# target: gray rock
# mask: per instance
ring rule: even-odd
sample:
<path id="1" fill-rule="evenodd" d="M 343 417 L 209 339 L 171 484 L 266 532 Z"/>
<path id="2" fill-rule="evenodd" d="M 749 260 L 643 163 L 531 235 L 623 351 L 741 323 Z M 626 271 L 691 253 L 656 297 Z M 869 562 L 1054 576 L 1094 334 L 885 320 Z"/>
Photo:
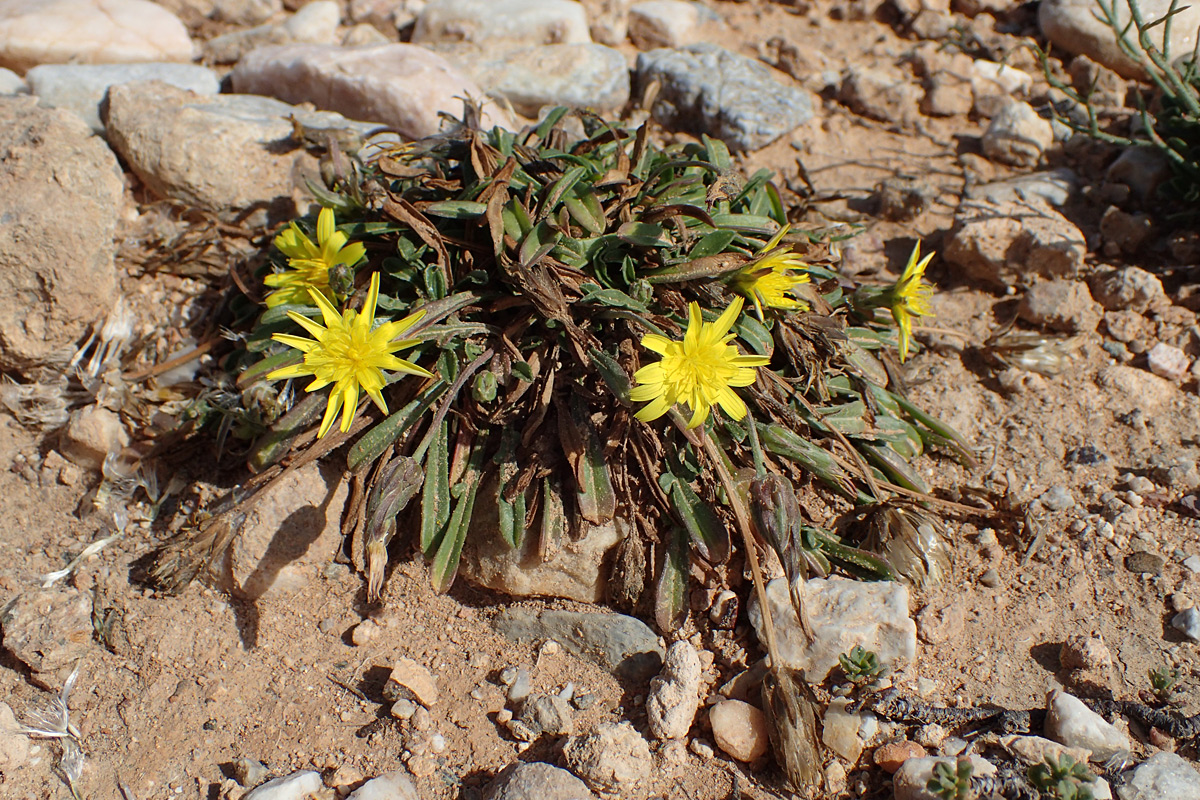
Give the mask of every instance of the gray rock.
<path id="1" fill-rule="evenodd" d="M 369 780 L 349 795 L 347 800 L 421 800 L 415 786 L 405 770 L 397 770 Z"/>
<path id="2" fill-rule="evenodd" d="M 364 134 L 375 126 L 350 121 L 336 114 L 311 111 L 264 97 L 241 95 L 221 95 L 206 97 L 153 81 L 120 85 L 110 89 L 107 125 L 109 141 L 152 192 L 231 217 L 246 209 L 266 209 L 270 218 L 289 219 L 296 216 L 298 200 L 308 196 L 301 188 L 303 173 L 316 174 L 316 160 L 301 148 L 292 149 L 290 143 L 294 129 L 290 115 L 308 127 L 342 129 Z"/>
<path id="3" fill-rule="evenodd" d="M 320 773 L 308 769 L 268 781 L 243 795 L 243 800 L 304 800 L 324 788 Z"/>
<path id="4" fill-rule="evenodd" d="M 1097 274 L 1090 281 L 1093 296 L 1108 311 L 1128 310 L 1143 313 L 1152 307 L 1164 306 L 1169 302 L 1166 296 L 1160 278 L 1138 267 L 1128 267 Z"/>
<path id="5" fill-rule="evenodd" d="M 1194 607 L 1185 610 L 1175 615 L 1171 621 L 1172 626 L 1194 641 L 1200 641 L 1200 609 Z"/>
<path id="6" fill-rule="evenodd" d="M 265 780 L 269 774 L 268 768 L 260 760 L 242 757 L 235 759 L 231 762 L 233 777 L 240 785 L 246 788 L 254 788 Z"/>
<path id="7" fill-rule="evenodd" d="M 328 0 L 317 0 L 306 5 L 282 22 L 231 32 L 211 39 L 204 44 L 206 53 L 211 62 L 224 64 L 233 63 L 256 48 L 276 45 L 305 44 L 330 45 L 336 43 L 340 11 L 338 3 Z"/>
<path id="8" fill-rule="evenodd" d="M 636 786 L 650 776 L 653 765 L 649 744 L 630 722 L 602 723 L 595 732 L 571 738 L 563 748 L 563 758 L 566 765 L 596 792 L 624 795 L 632 794 Z"/>
<path id="9" fill-rule="evenodd" d="M 1016 285 L 1035 275 L 1048 278 L 1074 277 L 1082 268 L 1088 249 L 1081 230 L 1045 202 L 1034 200 L 995 203 L 967 200 L 961 205 L 944 251 L 944 258 L 948 263 L 960 267 L 967 276 L 1001 287 Z"/>
<path id="10" fill-rule="evenodd" d="M 881 121 L 902 125 L 912 124 L 916 117 L 916 110 L 922 95 L 920 88 L 905 74 L 897 69 L 865 68 L 856 66 L 849 69 L 842 81 L 838 96 L 840 101 L 857 114 Z"/>
<path id="11" fill-rule="evenodd" d="M 203 95 L 216 95 L 220 89 L 220 79 L 214 71 L 200 65 L 161 62 L 153 63 L 98 65 L 42 65 L 29 70 L 26 76 L 32 94 L 37 95 L 40 105 L 72 111 L 79 116 L 98 134 L 104 134 L 104 125 L 101 119 L 101 108 L 109 87 L 129 82 L 154 80 Z"/>
<path id="12" fill-rule="evenodd" d="M 1162 557 L 1155 554 L 1143 551 L 1137 551 L 1127 556 L 1125 560 L 1126 569 L 1133 573 L 1155 575 L 1161 574 L 1164 561 Z"/>
<path id="13" fill-rule="evenodd" d="M 518 113 L 528 117 L 536 117 L 540 108 L 547 105 L 559 105 L 577 108 L 587 107 L 612 112 L 624 107 L 630 96 L 630 79 L 625 57 L 618 51 L 601 44 L 571 44 L 539 45 L 514 49 L 462 47 L 444 52 L 489 95 L 506 99 Z"/>
<path id="14" fill-rule="evenodd" d="M 237 92 L 269 95 L 291 103 L 311 102 L 317 107 L 396 128 L 402 134 L 416 139 L 436 133 L 440 127 L 439 111 L 462 116 L 462 98 L 484 99 L 480 87 L 449 64 L 442 56 L 415 45 L 391 44 L 371 47 L 347 48 L 313 45 L 296 45 L 259 48 L 241 60 L 231 74 L 232 85 Z M 483 125 L 512 125 L 504 114 L 485 110 Z"/>
<path id="15" fill-rule="evenodd" d="M 28 92 L 28 87 L 20 75 L 6 68 L 0 68 L 0 95 L 24 94 Z"/>
<path id="16" fill-rule="evenodd" d="M 1157 753 L 1133 770 L 1128 782 L 1116 789 L 1119 800 L 1194 800 L 1200 796 L 1200 773 L 1187 761 L 1174 753 L 1164 751 Z"/>
<path id="17" fill-rule="evenodd" d="M 713 19 L 716 15 L 702 4 L 685 0 L 648 0 L 632 5 L 629 10 L 628 27 L 628 37 L 639 50 L 649 50 L 657 48 L 678 48 L 694 42 L 697 30 L 702 23 Z"/>
<path id="18" fill-rule="evenodd" d="M 1052 170 L 1025 174 L 1010 179 L 972 186 L 967 191 L 966 198 L 972 201 L 999 204 L 1030 202 L 1039 202 L 1056 207 L 1062 206 L 1077 192 L 1080 182 L 1079 176 L 1072 170 L 1064 167 Z"/>
<path id="19" fill-rule="evenodd" d="M 461 557 L 459 574 L 468 581 L 512 596 L 559 596 L 590 603 L 602 601 L 608 586 L 608 555 L 628 533 L 628 524 L 623 516 L 601 525 L 591 525 L 582 537 L 574 541 L 565 541 L 548 553 L 537 553 L 537 536 L 526 536 L 520 548 L 512 548 L 499 533 L 497 503 L 491 502 L 478 507 L 471 521 L 471 529 Z M 480 497 L 495 496 L 495 483 L 490 481 L 481 486 Z"/>
<path id="20" fill-rule="evenodd" d="M 570 735 L 574 733 L 574 722 L 573 713 L 567 700 L 558 695 L 542 695 L 531 695 L 522 702 L 519 716 L 510 722 L 509 729 L 517 739 L 524 741 L 533 741 L 544 734 L 552 736 Z"/>
<path id="21" fill-rule="evenodd" d="M 652 109 L 653 116 L 663 124 L 696 133 L 705 133 L 723 140 L 733 150 L 753 150 L 763 147 L 813 118 L 812 103 L 808 92 L 778 80 L 783 75 L 757 61 L 711 44 L 701 43 L 679 50 L 660 49 L 639 54 L 636 66 L 637 85 L 644 87 L 654 80 L 660 81 L 661 89 Z"/>
<path id="22" fill-rule="evenodd" d="M 36 673 L 46 674 L 38 683 L 52 687 L 55 681 L 52 673 L 72 667 L 90 648 L 93 633 L 92 612 L 92 600 L 89 593 L 70 588 L 56 589 L 37 589 L 20 594 L 5 607 L 0 617 L 0 630 L 3 634 L 3 648 Z"/>
<path id="23" fill-rule="evenodd" d="M 316 579 L 321 568 L 332 560 L 341 542 L 340 518 L 349 491 L 337 470 L 314 462 L 296 470 L 273 485 L 248 514 L 241 531 L 228 550 L 225 567 L 218 572 L 231 583 L 225 588 L 245 598 L 258 598 L 269 592 L 276 595 L 289 593 Z"/>
<path id="24" fill-rule="evenodd" d="M 805 582 L 804 599 L 816 638 L 810 645 L 802 631 L 784 579 L 773 580 L 766 587 L 782 661 L 786 666 L 804 670 L 810 681 L 822 682 L 839 663 L 838 656 L 857 644 L 876 653 L 882 662 L 895 665 L 900 661 L 912 662 L 916 655 L 916 625 L 909 615 L 909 589 L 905 584 L 894 582 L 866 582 L 814 578 Z M 753 602 L 748 613 L 760 639 L 764 640 L 762 612 L 757 602 Z"/>
<path id="25" fill-rule="evenodd" d="M 0 701 L 0 767 L 6 774 L 10 774 L 27 763 L 30 756 L 30 739 L 22 732 L 11 707 L 6 703 Z"/>
<path id="26" fill-rule="evenodd" d="M 0 66 L 22 73 L 35 65 L 50 63 L 118 63 L 144 61 L 191 61 L 195 50 L 186 28 L 174 14 L 149 0 L 6 0 L 0 7 Z"/>
<path id="27" fill-rule="evenodd" d="M 1094 0 L 1046 0 L 1039 5 L 1038 21 L 1042 32 L 1055 47 L 1073 54 L 1083 54 L 1127 78 L 1148 81 L 1150 77 L 1140 62 L 1121 51 L 1113 27 L 1098 18 L 1099 12 Z M 1191 54 L 1196 43 L 1197 29 L 1200 25 L 1200 6 L 1180 6 L 1172 20 L 1169 40 L 1165 42 L 1168 61 Z M 1171 0 L 1139 0 L 1137 5 L 1144 20 L 1148 23 L 1163 17 L 1171 7 Z M 1156 48 L 1164 49 L 1164 25 L 1159 25 L 1146 32 Z M 1120 2 L 1114 5 L 1121 27 L 1129 24 L 1131 15 L 1128 4 Z M 1137 41 L 1135 31 L 1129 40 Z"/>
<path id="28" fill-rule="evenodd" d="M 125 185 L 118 161 L 101 139 L 95 138 L 85 124 L 69 112 L 37 108 L 34 98 L 0 96 L 0 153 L 4 154 L 4 165 L 0 172 L 0 215 L 4 233 L 0 238 L 0 314 L 0 369 L 21 372 L 47 365 L 65 366 L 94 321 L 114 305 L 117 287 L 114 259 L 114 241 Z"/>
<path id="29" fill-rule="evenodd" d="M 1050 488 L 1038 498 L 1038 502 L 1046 509 L 1054 512 L 1067 510 L 1073 506 L 1075 502 L 1074 498 L 1069 488 L 1061 485 L 1057 485 Z"/>
<path id="30" fill-rule="evenodd" d="M 695 717 L 700 698 L 699 694 L 702 676 L 701 664 L 695 648 L 685 639 L 672 644 L 668 649 L 663 669 L 660 674 L 651 681 L 646 707 L 650 730 L 654 737 L 661 740 L 678 739 L 686 736 Z"/>
<path id="31" fill-rule="evenodd" d="M 530 44 L 586 43 L 590 41 L 588 22 L 583 6 L 570 0 L 431 0 L 418 17 L 412 37 L 413 44 L 444 42 L 480 42 L 491 39 L 502 39 Z"/>
<path id="32" fill-rule="evenodd" d="M 1103 761 L 1119 753 L 1128 752 L 1132 746 L 1129 737 L 1114 727 L 1072 695 L 1059 690 L 1051 690 L 1047 696 L 1046 736 L 1067 746 L 1091 750 L 1093 761 Z"/>
<path id="33" fill-rule="evenodd" d="M 484 800 L 596 800 L 596 796 L 590 791 L 585 783 L 566 770 L 544 763 L 518 763 L 510 765 L 500 772 L 484 793 Z"/>
<path id="34" fill-rule="evenodd" d="M 504 636 L 519 643 L 530 643 L 552 638 L 574 655 L 590 660 L 613 672 L 619 677 L 638 682 L 648 681 L 660 668 L 664 654 L 655 633 L 641 621 L 629 616 L 595 612 L 578 612 L 555 610 L 537 611 L 530 609 L 512 608 L 502 610 L 493 620 L 494 627 Z"/>
<path id="35" fill-rule="evenodd" d="M 1052 280 L 1035 283 L 1022 297 L 1018 312 L 1020 317 L 1033 325 L 1069 333 L 1089 332 L 1095 330 L 1103 314 L 1101 306 L 1093 300 L 1086 284 L 1076 280 Z"/>
<path id="36" fill-rule="evenodd" d="M 955 768 L 957 759 L 949 757 L 923 757 L 906 759 L 893 777 L 894 800 L 940 800 L 940 796 L 928 789 L 927 784 L 937 763 L 943 763 Z M 996 767 L 980 756 L 970 755 L 974 776 L 991 777 L 996 774 Z"/>
<path id="37" fill-rule="evenodd" d="M 1188 570 L 1194 574 L 1200 574 L 1200 556 L 1192 555 L 1183 560 L 1183 564 Z"/>
<path id="38" fill-rule="evenodd" d="M 1053 142 L 1053 132 L 1049 121 L 1041 118 L 1028 103 L 1014 101 L 1003 107 L 992 119 L 982 138 L 982 148 L 985 155 L 990 159 L 1014 166 L 1027 167 L 1036 165 L 1044 152 Z"/>
<path id="39" fill-rule="evenodd" d="M 1172 173 L 1169 160 L 1162 152 L 1152 146 L 1132 146 L 1124 148 L 1121 153 L 1106 170 L 1106 177 L 1108 181 L 1128 186 L 1134 196 L 1143 201 L 1152 199 L 1161 185 L 1171 177 Z"/>

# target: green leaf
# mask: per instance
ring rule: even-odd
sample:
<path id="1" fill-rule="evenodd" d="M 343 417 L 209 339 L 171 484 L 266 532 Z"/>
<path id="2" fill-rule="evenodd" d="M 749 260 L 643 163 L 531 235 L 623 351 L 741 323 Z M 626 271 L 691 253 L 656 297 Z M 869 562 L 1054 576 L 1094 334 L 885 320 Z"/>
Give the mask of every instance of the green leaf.
<path id="1" fill-rule="evenodd" d="M 665 634 L 678 630 L 683 625 L 687 614 L 686 593 L 688 576 L 687 535 L 682 529 L 675 528 L 664 552 L 662 567 L 655 584 L 655 622 L 660 631 Z"/>
<path id="2" fill-rule="evenodd" d="M 743 314 L 735 327 L 738 338 L 747 344 L 754 353 L 768 357 L 772 357 L 774 341 L 771 332 L 755 317 L 749 314 Z"/>
<path id="3" fill-rule="evenodd" d="M 689 253 L 689 258 L 693 260 L 723 253 L 728 247 L 736 236 L 736 232 L 726 229 L 718 229 L 707 234 L 699 240 Z"/>
<path id="4" fill-rule="evenodd" d="M 516 376 L 519 380 L 530 383 L 535 379 L 531 365 L 524 361 L 513 361 L 510 368 L 512 374 Z"/>
<path id="5" fill-rule="evenodd" d="M 557 106 L 549 111 L 544 119 L 537 127 L 534 132 L 538 139 L 544 141 L 557 123 L 568 113 L 570 109 L 564 106 Z"/>
<path id="6" fill-rule="evenodd" d="M 575 185 L 588 171 L 585 167 L 577 166 L 568 170 L 556 181 L 550 187 L 545 196 L 545 200 L 540 210 L 543 217 L 552 214 L 557 208 L 560 201 L 565 194 L 572 189 Z"/>
<path id="7" fill-rule="evenodd" d="M 433 203 L 423 209 L 425 215 L 453 219 L 472 219 L 482 217 L 486 212 L 488 206 L 484 203 L 462 200 L 447 200 Z"/>
<path id="8" fill-rule="evenodd" d="M 457 572 L 462 550 L 472 517 L 474 505 L 482 476 L 486 433 L 480 432 L 474 442 L 462 480 L 456 487 L 461 490 L 445 534 L 439 543 L 431 568 L 433 589 L 439 593 L 444 593 L 452 585 Z"/>
<path id="9" fill-rule="evenodd" d="M 239 388 L 245 388 L 259 380 L 265 380 L 267 373 L 284 366 L 300 363 L 303 355 L 298 351 L 291 348 L 264 358 L 247 368 L 237 377 L 236 384 Z"/>
<path id="10" fill-rule="evenodd" d="M 586 191 L 581 194 L 576 189 L 576 194 L 567 197 L 564 203 L 572 219 L 587 231 L 595 235 L 603 235 L 606 225 L 604 216 L 598 200 L 591 191 Z"/>
<path id="11" fill-rule="evenodd" d="M 408 430 L 449 387 L 444 381 L 438 381 L 398 411 L 393 413 L 366 432 L 351 447 L 347 457 L 348 469 L 353 474 L 370 465 L 394 442 Z"/>
<path id="12" fill-rule="evenodd" d="M 723 170 L 727 170 L 732 169 L 733 164 L 729 149 L 723 141 L 704 134 L 700 140 L 705 147 L 707 159 L 710 163 Z"/>
<path id="13" fill-rule="evenodd" d="M 623 241 L 641 247 L 670 247 L 674 244 L 670 239 L 661 225 L 632 221 L 623 224 L 617 231 L 617 236 Z"/>
<path id="14" fill-rule="evenodd" d="M 729 229 L 739 232 L 761 234 L 769 237 L 778 231 L 780 225 L 768 216 L 734 213 L 713 213 L 712 218 L 717 227 Z"/>
<path id="15" fill-rule="evenodd" d="M 600 374 L 605 383 L 620 403 L 628 408 L 631 404 L 629 398 L 631 387 L 629 377 L 613 356 L 596 346 L 588 349 L 589 358 L 593 366 Z"/>
<path id="16" fill-rule="evenodd" d="M 528 266 L 550 251 L 558 240 L 561 234 L 544 221 L 542 221 L 532 228 L 521 245 L 519 257 L 521 263 Z"/>
<path id="17" fill-rule="evenodd" d="M 616 512 L 616 494 L 605 459 L 604 444 L 600 439 L 592 422 L 586 401 L 580 395 L 572 395 L 564 408 L 557 401 L 559 432 L 564 452 L 575 476 L 578 494 L 578 508 L 580 516 L 594 524 L 602 524 L 611 521 Z"/>
<path id="18" fill-rule="evenodd" d="M 319 419 L 328 400 L 327 393 L 309 393 L 288 412 L 273 423 L 269 431 L 261 436 L 254 444 L 247 460 L 248 465 L 252 472 L 260 472 L 290 451 L 293 440 L 308 430 L 313 422 Z"/>
<path id="19" fill-rule="evenodd" d="M 692 488 L 687 477 L 687 472 L 673 455 L 668 454 L 667 467 L 674 479 L 670 483 L 669 496 L 673 510 L 702 557 L 711 563 L 723 563 L 729 558 L 730 542 L 728 529 L 712 509 L 704 503 Z"/>
<path id="20" fill-rule="evenodd" d="M 597 305 L 627 310 L 642 314 L 651 313 L 647 306 L 634 299 L 624 292 L 617 289 L 603 289 L 593 284 L 594 288 L 588 289 L 576 303 L 591 305 Z"/>
<path id="21" fill-rule="evenodd" d="M 862 441 L 858 443 L 858 449 L 873 463 L 877 466 L 898 485 L 911 490 L 925 494 L 929 493 L 929 488 L 911 465 L 906 462 L 901 456 L 885 444 Z"/>
<path id="22" fill-rule="evenodd" d="M 442 420 L 427 452 L 424 463 L 425 482 L 422 491 L 422 504 L 421 549 L 427 555 L 431 554 L 434 547 L 442 540 L 445 526 L 450 516 L 449 458 L 448 447 L 448 423 Z"/>

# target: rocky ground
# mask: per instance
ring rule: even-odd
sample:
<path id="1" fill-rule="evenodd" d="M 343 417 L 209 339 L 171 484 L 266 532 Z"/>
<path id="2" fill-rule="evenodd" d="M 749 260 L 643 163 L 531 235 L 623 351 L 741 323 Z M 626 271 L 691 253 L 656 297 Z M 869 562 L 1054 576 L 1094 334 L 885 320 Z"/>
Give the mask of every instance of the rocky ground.
<path id="1" fill-rule="evenodd" d="M 692 591 L 691 616 L 678 642 L 588 602 L 603 586 L 593 556 L 531 575 L 474 567 L 493 586 L 433 594 L 421 558 L 402 554 L 379 605 L 368 605 L 337 533 L 347 493 L 337 458 L 301 471 L 260 509 L 215 575 L 173 598 L 154 594 L 145 579 L 149 553 L 199 505 L 246 478 L 240 465 L 198 445 L 161 474 L 147 467 L 137 503 L 117 518 L 94 512 L 117 487 L 101 479 L 106 455 L 148 456 L 212 367 L 203 353 L 221 338 L 210 322 L 233 267 L 256 264 L 278 224 L 310 209 L 305 182 L 321 175 L 311 145 L 353 144 L 381 123 L 406 138 L 431 134 L 464 96 L 487 97 L 490 122 L 520 128 L 548 104 L 582 105 L 636 124 L 652 115 L 666 140 L 708 133 L 729 142 L 747 173 L 766 166 L 805 201 L 795 220 L 854 226 L 839 268 L 854 275 L 892 280 L 917 239 L 934 251 L 935 319 L 917 334 L 925 348 L 909 362 L 913 399 L 970 437 L 982 465 L 973 472 L 931 455 L 919 464 L 941 498 L 988 510 L 947 518 L 955 559 L 941 582 L 926 589 L 817 580 L 808 586 L 818 643 L 802 642 L 781 582 L 771 592 L 788 659 L 823 683 L 824 797 L 924 798 L 935 759 L 969 755 L 1000 797 L 1022 762 L 1069 746 L 1124 800 L 1200 799 L 1196 748 L 1200 578 L 1199 236 L 1156 192 L 1169 170 L 1155 152 L 1099 143 L 1049 118 L 1062 86 L 1089 87 L 1103 123 L 1125 131 L 1146 72 L 1118 50 L 1086 0 L 1019 5 L 995 0 L 728 2 L 574 0 L 8 0 L 0 8 L 0 365 L 8 379 L 0 388 L 0 510 L 0 631 L 0 788 L 4 796 L 112 798 L 425 798 L 761 798 L 790 796 L 767 743 L 757 690 L 761 615 L 742 580 Z M 831 697 L 837 655 L 858 642 L 877 652 L 894 672 L 885 680 L 917 705 L 912 715 L 877 700 L 864 711 Z M 1100 718 L 1075 698 L 1137 701 L 1153 668 L 1180 670 L 1175 721 L 1110 703 Z M 985 707 L 1034 711 L 1012 737 L 968 717 Z M 1181 12 L 1171 31 L 1176 52 L 1192 48 L 1199 9 Z M 988 346 L 1013 321 L 1040 349 Z M 1029 44 L 1053 45 L 1048 80 Z M 1165 12 L 1163 0 L 1145 0 L 1147 18 Z"/>

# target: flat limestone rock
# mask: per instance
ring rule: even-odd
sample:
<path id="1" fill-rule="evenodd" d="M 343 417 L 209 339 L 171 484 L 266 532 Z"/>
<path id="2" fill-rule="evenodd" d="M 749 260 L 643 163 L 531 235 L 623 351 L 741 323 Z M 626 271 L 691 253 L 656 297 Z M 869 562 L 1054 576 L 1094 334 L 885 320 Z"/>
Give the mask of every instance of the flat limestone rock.
<path id="1" fill-rule="evenodd" d="M 792 605 L 785 578 L 769 582 L 767 591 L 782 661 L 789 667 L 803 669 L 809 682 L 820 683 L 838 664 L 838 656 L 856 645 L 875 652 L 883 663 L 912 662 L 916 655 L 916 624 L 909 616 L 909 591 L 906 585 L 896 582 L 869 582 L 813 578 L 804 583 L 804 598 L 816 639 L 811 645 L 807 642 Z M 755 600 L 749 610 L 750 619 L 762 641 L 765 636 L 761 609 Z"/>
<path id="2" fill-rule="evenodd" d="M 662 667 L 664 653 L 656 634 L 640 620 L 625 615 L 595 612 L 577 612 L 554 610 L 538 611 L 525 608 L 512 608 L 501 611 L 491 623 L 505 637 L 522 644 L 551 639 L 576 656 L 590 660 L 611 671 L 619 677 L 640 682 L 647 681 Z"/>

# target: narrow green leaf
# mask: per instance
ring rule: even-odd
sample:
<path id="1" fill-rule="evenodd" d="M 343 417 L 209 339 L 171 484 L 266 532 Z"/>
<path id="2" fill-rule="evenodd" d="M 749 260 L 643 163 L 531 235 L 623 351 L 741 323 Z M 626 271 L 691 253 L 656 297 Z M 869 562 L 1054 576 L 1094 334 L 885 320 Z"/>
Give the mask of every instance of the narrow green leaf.
<path id="1" fill-rule="evenodd" d="M 778 231 L 780 225 L 768 216 L 733 213 L 713 213 L 712 218 L 716 227 L 729 229 L 739 232 L 759 234 L 768 236 L 772 235 Z"/>
<path id="2" fill-rule="evenodd" d="M 667 543 L 662 565 L 655 586 L 655 622 L 660 631 L 665 634 L 678 630 L 685 623 L 687 612 L 686 595 L 688 576 L 687 533 L 676 527 Z"/>
<path id="3" fill-rule="evenodd" d="M 538 139 L 544 141 L 557 123 L 568 113 L 570 109 L 564 106 L 558 106 L 549 111 L 544 119 L 537 127 L 534 132 Z"/>
<path id="4" fill-rule="evenodd" d="M 629 377 L 625 371 L 614 358 L 605 351 L 597 347 L 593 347 L 588 349 L 588 355 L 593 367 L 595 367 L 610 390 L 621 404 L 627 407 L 631 405 L 629 398 L 631 387 Z"/>
<path id="5" fill-rule="evenodd" d="M 275 462 L 290 450 L 293 440 L 308 430 L 312 422 L 320 418 L 329 396 L 323 392 L 308 394 L 289 411 L 273 423 L 269 431 L 257 439 L 246 462 L 252 472 L 259 472 Z"/>
<path id="6" fill-rule="evenodd" d="M 443 381 L 438 381 L 419 396 L 377 424 L 364 434 L 351 446 L 347 458 L 348 469 L 353 474 L 370 465 L 394 442 L 407 431 L 444 392 L 449 386 Z"/>
<path id="7" fill-rule="evenodd" d="M 868 459 L 882 470 L 894 483 L 908 489 L 925 494 L 929 492 L 928 486 L 911 465 L 892 449 L 883 443 L 859 442 L 857 447 Z"/>
<path id="8" fill-rule="evenodd" d="M 278 368 L 295 363 L 299 363 L 303 355 L 296 350 L 290 349 L 268 356 L 248 367 L 237 377 L 236 385 L 240 388 L 244 388 L 261 379 L 265 379 L 266 374 Z"/>
<path id="9" fill-rule="evenodd" d="M 433 203 L 423 209 L 425 215 L 453 219 L 473 219 L 483 216 L 487 210 L 487 204 L 463 200 L 447 200 Z"/>
<path id="10" fill-rule="evenodd" d="M 623 224 L 617 231 L 617 235 L 621 240 L 639 247 L 669 247 L 673 244 L 661 225 L 632 221 Z"/>
<path id="11" fill-rule="evenodd" d="M 473 509 L 482 475 L 486 434 L 481 432 L 474 441 L 462 481 L 456 488 L 461 489 L 458 500 L 448 524 L 446 532 L 438 546 L 431 568 L 433 589 L 442 594 L 449 589 L 455 578 L 460 560 L 462 548 L 468 532 L 473 513 Z"/>
<path id="12" fill-rule="evenodd" d="M 753 352 L 759 355 L 770 357 L 773 353 L 774 340 L 770 331 L 754 316 L 750 314 L 743 314 L 735 327 L 739 339 L 747 344 Z"/>
<path id="13" fill-rule="evenodd" d="M 545 196 L 540 212 L 543 217 L 553 214 L 557 209 L 560 201 L 565 194 L 572 189 L 575 185 L 586 173 L 587 169 L 582 166 L 577 166 L 568 170 L 556 181 L 550 186 Z"/>
<path id="14" fill-rule="evenodd" d="M 595 235 L 600 235 L 604 233 L 605 225 L 603 214 L 594 195 L 589 191 L 581 197 L 577 195 L 570 195 L 563 201 L 572 219 L 587 231 Z"/>
<path id="15" fill-rule="evenodd" d="M 443 536 L 445 526 L 450 516 L 450 507 L 451 501 L 449 481 L 448 422 L 441 422 L 426 454 L 424 465 L 425 482 L 422 491 L 422 504 L 421 549 L 426 555 L 430 555 Z"/>
<path id="16" fill-rule="evenodd" d="M 670 497 L 672 507 L 701 556 L 711 563 L 722 563 L 729 558 L 729 531 L 717 515 L 703 502 L 687 482 L 677 478 L 671 486 Z"/>
<path id="17" fill-rule="evenodd" d="M 604 289 L 596 287 L 587 291 L 577 302 L 581 304 L 606 306 L 612 308 L 623 309 L 643 314 L 649 314 L 650 312 L 646 305 L 634 299 L 624 292 L 617 289 Z"/>
<path id="18" fill-rule="evenodd" d="M 722 253 L 726 250 L 736 236 L 736 232 L 725 229 L 718 229 L 707 234 L 701 238 L 689 253 L 689 258 L 694 260 L 700 258 L 712 256 Z"/>

